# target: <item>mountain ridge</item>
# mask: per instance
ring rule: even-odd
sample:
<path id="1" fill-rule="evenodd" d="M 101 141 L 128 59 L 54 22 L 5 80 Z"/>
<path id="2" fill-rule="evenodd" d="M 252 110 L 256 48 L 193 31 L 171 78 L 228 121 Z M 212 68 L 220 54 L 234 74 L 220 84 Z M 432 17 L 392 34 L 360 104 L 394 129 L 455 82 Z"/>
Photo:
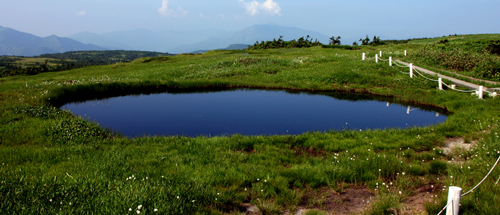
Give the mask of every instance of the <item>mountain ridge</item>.
<path id="1" fill-rule="evenodd" d="M 46 37 L 40 37 L 27 33 L 15 30 L 15 29 L 0 26 L 0 55 L 30 56 L 37 56 L 43 54 L 61 53 L 69 51 L 78 51 L 101 50 L 106 50 L 105 48 L 90 44 L 84 44 L 72 39 L 53 35 Z"/>
<path id="2" fill-rule="evenodd" d="M 217 29 L 210 29 L 194 31 L 178 31 L 168 30 L 156 32 L 145 29 L 141 29 L 118 31 L 100 34 L 93 34 L 94 39 L 82 38 L 78 36 L 80 33 L 69 37 L 81 42 L 85 42 L 103 46 L 107 45 L 102 41 L 114 41 L 114 43 L 108 42 L 109 46 L 125 50 L 133 50 L 156 51 L 174 53 L 189 53 L 194 51 L 203 50 L 223 49 L 233 44 L 238 44 L 253 45 L 256 41 L 271 40 L 283 35 L 285 40 L 291 40 L 310 35 L 311 38 L 316 39 L 323 43 L 328 43 L 328 36 L 318 32 L 303 29 L 295 27 L 288 27 L 271 24 L 260 24 L 247 27 L 235 32 L 226 31 Z M 114 44 L 122 44 L 121 46 Z"/>

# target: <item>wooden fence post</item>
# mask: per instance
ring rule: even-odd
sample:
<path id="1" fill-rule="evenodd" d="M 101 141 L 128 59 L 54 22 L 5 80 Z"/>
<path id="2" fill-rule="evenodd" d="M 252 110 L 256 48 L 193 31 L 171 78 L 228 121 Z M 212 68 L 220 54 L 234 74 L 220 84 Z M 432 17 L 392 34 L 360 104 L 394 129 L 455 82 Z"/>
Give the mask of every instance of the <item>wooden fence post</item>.
<path id="1" fill-rule="evenodd" d="M 377 55 L 376 53 L 375 58 L 376 63 L 378 63 L 378 53 Z"/>
<path id="2" fill-rule="evenodd" d="M 389 57 L 389 66 L 393 67 L 391 66 L 393 66 L 392 63 L 392 57 Z"/>

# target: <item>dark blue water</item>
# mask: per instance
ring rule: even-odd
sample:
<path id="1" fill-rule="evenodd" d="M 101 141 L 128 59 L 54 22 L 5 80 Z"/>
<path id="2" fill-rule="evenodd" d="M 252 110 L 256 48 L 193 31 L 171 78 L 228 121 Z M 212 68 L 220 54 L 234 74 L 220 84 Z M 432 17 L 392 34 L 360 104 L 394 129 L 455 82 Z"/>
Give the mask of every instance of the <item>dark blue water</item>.
<path id="1" fill-rule="evenodd" d="M 65 104 L 61 109 L 67 109 L 76 114 L 97 122 L 102 126 L 119 132 L 128 137 L 151 135 L 182 135 L 186 136 L 239 134 L 248 135 L 299 134 L 311 131 L 321 131 L 351 129 L 404 128 L 415 126 L 423 126 L 444 122 L 447 117 L 443 114 L 437 114 L 435 110 L 424 110 L 412 106 L 408 115 L 408 105 L 394 104 L 389 104 L 385 101 L 375 100 L 371 97 L 337 93 L 321 94 L 302 93 L 271 90 L 239 89 L 214 92 L 194 92 L 153 94 L 116 97 L 107 99 Z"/>

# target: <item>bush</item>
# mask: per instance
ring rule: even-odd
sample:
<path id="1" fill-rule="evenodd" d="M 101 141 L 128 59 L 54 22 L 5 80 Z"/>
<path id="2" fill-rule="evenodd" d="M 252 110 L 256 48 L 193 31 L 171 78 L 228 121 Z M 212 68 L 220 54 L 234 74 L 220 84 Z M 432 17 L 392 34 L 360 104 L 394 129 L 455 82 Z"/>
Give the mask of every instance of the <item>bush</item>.
<path id="1" fill-rule="evenodd" d="M 435 44 L 426 45 L 417 51 L 409 58 L 431 66 L 437 66 L 445 69 L 449 69 L 461 72 L 472 72 L 473 77 L 495 80 L 500 80 L 500 63 L 498 57 L 491 54 L 498 54 L 500 51 L 500 41 L 496 40 L 479 40 L 465 43 L 454 43 L 442 41 Z"/>
<path id="2" fill-rule="evenodd" d="M 485 50 L 491 54 L 493 54 L 500 55 L 500 40 L 494 40 L 490 42 L 485 49 Z"/>
<path id="3" fill-rule="evenodd" d="M 48 133 L 48 137 L 55 142 L 61 144 L 77 144 L 94 142 L 100 140 L 104 139 L 106 136 L 104 130 L 97 125 L 87 121 L 79 117 L 75 117 L 77 118 L 65 119 L 59 121 L 53 126 L 49 129 Z"/>
<path id="4" fill-rule="evenodd" d="M 360 48 L 352 47 L 354 46 L 344 45 L 322 45 L 323 48 L 327 48 L 340 49 L 351 50 L 358 49 Z"/>
<path id="5" fill-rule="evenodd" d="M 476 65 L 474 68 L 474 73 L 481 77 L 486 78 L 494 78 L 500 80 L 500 62 L 492 61 L 487 61 Z"/>
<path id="6" fill-rule="evenodd" d="M 252 46 L 248 46 L 248 50 L 271 49 L 280 48 L 304 48 L 318 46 L 323 45 L 317 40 L 316 39 L 313 43 L 313 39 L 309 37 L 309 34 L 306 38 L 302 37 L 297 40 L 286 41 L 282 40 L 282 35 L 278 40 L 274 39 L 272 40 L 274 41 L 261 41 L 260 44 L 257 40 L 256 43 Z"/>

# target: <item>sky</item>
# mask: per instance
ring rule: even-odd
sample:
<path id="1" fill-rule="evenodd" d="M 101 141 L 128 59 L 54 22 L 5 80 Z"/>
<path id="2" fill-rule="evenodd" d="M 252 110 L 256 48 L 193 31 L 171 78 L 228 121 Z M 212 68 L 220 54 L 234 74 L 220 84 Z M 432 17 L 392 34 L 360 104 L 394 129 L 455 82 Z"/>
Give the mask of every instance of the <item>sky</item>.
<path id="1" fill-rule="evenodd" d="M 358 0 L 198 0 L 0 0 L 0 26 L 11 28 L 43 37 L 52 35 L 67 36 L 82 32 L 104 33 L 122 30 L 131 30 L 140 28 L 155 31 L 173 30 L 182 31 L 217 29 L 235 32 L 255 24 L 267 24 L 272 23 L 277 25 L 302 28 L 333 36 L 362 37 L 366 35 L 380 35 L 382 39 L 402 39 L 418 37 L 433 37 L 454 34 L 500 33 L 500 0 L 421 0 L 417 1 L 395 0 L 382 0 L 376 1 Z"/>

